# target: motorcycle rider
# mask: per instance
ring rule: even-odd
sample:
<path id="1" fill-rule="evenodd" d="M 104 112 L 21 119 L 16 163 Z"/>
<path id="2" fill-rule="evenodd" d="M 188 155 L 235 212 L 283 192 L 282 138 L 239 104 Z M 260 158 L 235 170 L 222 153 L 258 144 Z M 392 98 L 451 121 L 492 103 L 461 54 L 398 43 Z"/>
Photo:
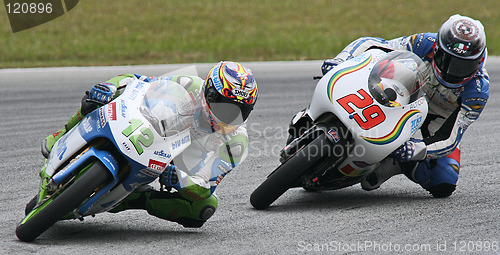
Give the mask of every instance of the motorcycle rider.
<path id="1" fill-rule="evenodd" d="M 158 191 L 147 185 L 142 186 L 128 196 L 116 207 L 110 211 L 114 213 L 129 209 L 143 209 L 152 215 L 167 220 L 179 223 L 185 227 L 201 227 L 214 213 L 217 207 L 218 200 L 214 193 L 215 189 L 223 177 L 243 161 L 248 153 L 247 143 L 248 137 L 245 125 L 247 119 L 255 104 L 258 94 L 257 84 L 251 70 L 235 62 L 220 62 L 210 70 L 205 80 L 197 76 L 179 75 L 174 75 L 167 77 L 150 77 L 134 74 L 125 74 L 114 77 L 103 83 L 97 84 L 83 97 L 80 109 L 69 120 L 64 128 L 48 136 L 42 143 L 42 154 L 47 158 L 55 142 L 65 133 L 80 122 L 84 116 L 99 107 L 108 103 L 119 95 L 123 87 L 137 79 L 147 82 L 153 82 L 159 79 L 170 80 L 181 84 L 192 97 L 196 106 L 193 123 L 191 130 L 192 142 L 189 147 L 173 160 L 160 177 L 162 189 Z M 162 191 L 164 186 L 169 191 Z"/>
<path id="2" fill-rule="evenodd" d="M 456 14 L 452 16 L 442 25 L 437 33 L 421 33 L 389 40 L 372 37 L 362 37 L 349 44 L 342 52 L 332 59 L 325 60 L 320 70 L 325 74 L 335 66 L 344 61 L 359 55 L 367 50 L 375 48 L 387 51 L 394 50 L 406 50 L 411 51 L 423 59 L 431 76 L 430 85 L 424 88 L 429 101 L 429 113 L 421 129 L 421 137 L 413 138 L 391 154 L 386 160 L 382 161 L 380 166 L 362 180 L 361 185 L 364 190 L 374 190 L 392 176 L 403 173 L 411 180 L 419 184 L 435 197 L 449 197 L 455 190 L 459 175 L 460 163 L 460 152 L 459 145 L 462 137 L 467 128 L 478 118 L 485 106 L 489 96 L 489 77 L 484 67 L 487 54 L 485 33 L 484 28 L 480 21 Z"/>

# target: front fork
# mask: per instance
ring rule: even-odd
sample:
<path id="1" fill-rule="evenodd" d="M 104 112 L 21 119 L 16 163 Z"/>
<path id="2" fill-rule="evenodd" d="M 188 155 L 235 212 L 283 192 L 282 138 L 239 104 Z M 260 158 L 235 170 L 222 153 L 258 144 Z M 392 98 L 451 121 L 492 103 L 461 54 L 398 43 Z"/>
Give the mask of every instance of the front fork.
<path id="1" fill-rule="evenodd" d="M 311 188 L 323 186 L 327 182 L 331 180 L 343 180 L 344 178 L 336 168 L 347 157 L 353 146 L 352 139 L 352 135 L 348 129 L 342 124 L 334 114 L 327 113 L 320 116 L 317 120 L 313 121 L 305 114 L 299 119 L 293 119 L 290 125 L 289 132 L 290 136 L 285 147 L 280 153 L 280 162 L 284 163 L 302 148 L 321 135 L 325 133 L 325 146 L 331 146 L 331 152 L 332 156 L 327 156 L 311 168 L 300 180 L 298 186 Z"/>
<path id="2" fill-rule="evenodd" d="M 37 201 L 37 205 L 40 205 L 44 201 L 49 199 L 53 196 L 64 190 L 73 180 L 79 178 L 96 160 L 100 161 L 109 169 L 112 176 L 113 176 L 113 180 L 100 190 L 87 202 L 81 207 L 86 211 L 101 197 L 109 191 L 119 180 L 118 172 L 119 170 L 119 164 L 109 152 L 100 150 L 93 147 L 88 147 L 61 169 L 51 176 L 46 173 L 47 163 L 47 159 L 40 172 L 41 181 Z"/>

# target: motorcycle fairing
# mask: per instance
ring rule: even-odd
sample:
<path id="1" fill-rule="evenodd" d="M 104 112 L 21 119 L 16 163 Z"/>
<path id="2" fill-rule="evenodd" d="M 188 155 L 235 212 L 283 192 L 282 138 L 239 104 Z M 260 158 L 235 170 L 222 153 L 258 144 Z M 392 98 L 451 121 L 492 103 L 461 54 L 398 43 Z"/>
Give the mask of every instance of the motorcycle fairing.
<path id="1" fill-rule="evenodd" d="M 361 55 L 340 64 L 324 76 L 318 83 L 306 114 L 314 120 L 326 112 L 332 112 L 341 120 L 353 135 L 355 143 L 353 150 L 345 161 L 339 165 L 339 169 L 347 176 L 360 176 L 372 170 L 375 165 L 406 141 L 420 128 L 427 113 L 427 102 L 423 96 L 410 104 L 399 107 L 391 107 L 380 104 L 370 95 L 368 85 L 368 78 L 372 68 L 386 53 L 380 50 L 370 50 Z"/>

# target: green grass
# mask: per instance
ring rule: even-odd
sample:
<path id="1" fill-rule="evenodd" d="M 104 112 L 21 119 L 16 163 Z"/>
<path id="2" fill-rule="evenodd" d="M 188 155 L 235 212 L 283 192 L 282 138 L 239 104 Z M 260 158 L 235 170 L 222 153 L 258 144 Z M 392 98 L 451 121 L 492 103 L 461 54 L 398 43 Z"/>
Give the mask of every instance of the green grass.
<path id="1" fill-rule="evenodd" d="M 497 0 L 472 1 L 460 0 L 453 1 L 421 0 L 410 1 L 394 0 L 353 0 L 349 1 L 305 0 L 260 0 L 240 1 L 226 0 L 128 0 L 110 1 L 82 0 L 75 8 L 59 18 L 34 28 L 16 33 L 12 33 L 5 10 L 0 10 L 0 68 L 60 66 L 89 66 L 216 62 L 222 60 L 249 61 L 298 60 L 326 59 L 333 56 L 351 41 L 361 36 L 376 36 L 388 39 L 420 32 L 436 32 L 441 24 L 452 14 L 458 13 L 480 19 L 485 27 L 490 55 L 500 55 L 500 19 Z"/>

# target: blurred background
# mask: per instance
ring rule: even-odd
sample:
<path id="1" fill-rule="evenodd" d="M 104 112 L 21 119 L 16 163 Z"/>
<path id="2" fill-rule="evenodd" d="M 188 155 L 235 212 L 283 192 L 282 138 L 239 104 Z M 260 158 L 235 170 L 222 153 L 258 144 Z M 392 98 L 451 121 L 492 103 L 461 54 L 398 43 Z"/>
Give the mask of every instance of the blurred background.
<path id="1" fill-rule="evenodd" d="M 352 0 L 348 1 L 332 0 L 283 0 L 279 1 L 265 0 L 240 1 L 232 0 L 217 1 L 197 0 L 130 0 L 110 1 L 84 0 L 64 15 L 44 24 L 21 32 L 13 33 L 5 10 L 0 10 L 0 68 L 50 67 L 55 66 L 97 66 L 187 63 L 208 63 L 222 60 L 247 61 L 277 61 L 326 59 L 334 56 L 350 42 L 361 36 L 375 36 L 388 39 L 420 32 L 437 32 L 441 24 L 450 16 L 457 13 L 481 20 L 485 27 L 490 55 L 500 55 L 500 14 L 497 0 L 471 1 L 463 0 L 447 1 L 425 0 L 411 1 L 389 0 Z"/>

